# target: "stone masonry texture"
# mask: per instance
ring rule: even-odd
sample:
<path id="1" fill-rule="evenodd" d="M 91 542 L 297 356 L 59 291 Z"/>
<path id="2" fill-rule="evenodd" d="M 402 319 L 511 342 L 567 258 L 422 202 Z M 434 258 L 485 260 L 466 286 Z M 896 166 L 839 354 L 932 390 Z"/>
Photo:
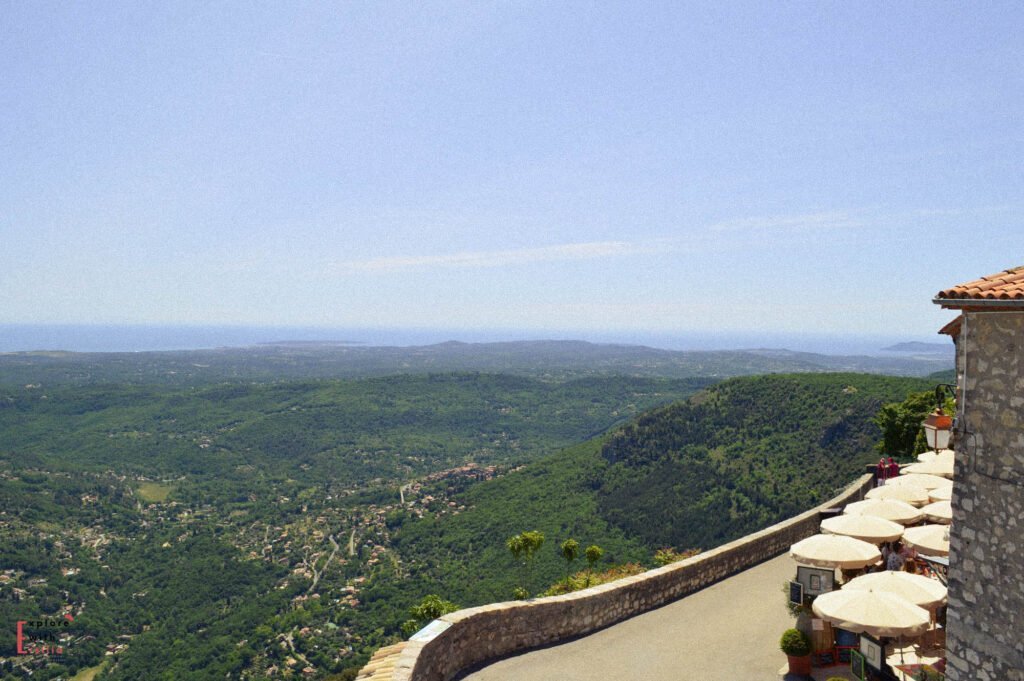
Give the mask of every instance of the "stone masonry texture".
<path id="1" fill-rule="evenodd" d="M 951 538 L 947 627 L 948 680 L 953 681 L 1024 681 L 1024 356 L 1024 312 L 967 312 L 957 341 L 958 403 L 955 476 Z"/>

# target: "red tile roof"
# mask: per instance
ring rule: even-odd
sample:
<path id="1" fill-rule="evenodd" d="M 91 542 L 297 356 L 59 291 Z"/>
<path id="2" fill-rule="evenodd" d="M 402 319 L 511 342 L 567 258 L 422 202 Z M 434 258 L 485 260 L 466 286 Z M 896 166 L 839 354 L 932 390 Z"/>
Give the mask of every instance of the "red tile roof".
<path id="1" fill-rule="evenodd" d="M 970 301 L 1005 301 L 1024 302 L 1024 266 L 1019 266 L 941 291 L 936 296 L 936 301 L 946 306 L 955 301 L 965 301 L 954 305 L 958 307 L 968 305 Z"/>

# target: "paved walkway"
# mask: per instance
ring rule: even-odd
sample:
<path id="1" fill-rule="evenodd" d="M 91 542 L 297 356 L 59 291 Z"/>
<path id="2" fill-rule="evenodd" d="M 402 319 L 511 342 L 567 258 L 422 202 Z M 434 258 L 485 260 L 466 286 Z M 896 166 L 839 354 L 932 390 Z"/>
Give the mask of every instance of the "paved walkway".
<path id="1" fill-rule="evenodd" d="M 786 656 L 777 649 L 782 632 L 794 624 L 786 609 L 782 584 L 795 576 L 795 562 L 787 555 L 783 555 L 661 608 L 635 617 L 575 641 L 544 649 L 529 652 L 497 662 L 466 677 L 468 681 L 778 681 L 780 668 L 786 665 Z"/>

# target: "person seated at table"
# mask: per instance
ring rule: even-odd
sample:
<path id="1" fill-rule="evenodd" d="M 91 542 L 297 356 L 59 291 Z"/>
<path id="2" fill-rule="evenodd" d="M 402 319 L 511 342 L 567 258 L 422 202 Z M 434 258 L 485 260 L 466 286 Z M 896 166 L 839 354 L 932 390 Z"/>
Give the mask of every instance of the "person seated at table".
<path id="1" fill-rule="evenodd" d="M 904 569 L 909 572 L 915 572 L 915 567 L 917 556 L 917 552 L 915 549 L 904 543 L 899 552 Z"/>

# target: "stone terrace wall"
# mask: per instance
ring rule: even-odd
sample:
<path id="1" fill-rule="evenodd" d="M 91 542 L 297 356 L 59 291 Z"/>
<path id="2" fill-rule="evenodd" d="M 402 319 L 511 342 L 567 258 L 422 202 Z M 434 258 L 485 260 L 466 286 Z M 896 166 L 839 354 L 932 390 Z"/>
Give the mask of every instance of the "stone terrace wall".
<path id="1" fill-rule="evenodd" d="M 676 600 L 785 552 L 794 543 L 818 532 L 821 512 L 862 498 L 872 484 L 872 476 L 865 475 L 828 502 L 800 515 L 691 558 L 631 577 L 564 595 L 530 600 L 499 603 L 461 610 L 442 617 L 400 648 L 389 648 L 386 660 L 375 657 L 360 673 L 358 680 L 391 681 L 449 681 L 463 671 L 512 654 L 584 635 Z"/>

